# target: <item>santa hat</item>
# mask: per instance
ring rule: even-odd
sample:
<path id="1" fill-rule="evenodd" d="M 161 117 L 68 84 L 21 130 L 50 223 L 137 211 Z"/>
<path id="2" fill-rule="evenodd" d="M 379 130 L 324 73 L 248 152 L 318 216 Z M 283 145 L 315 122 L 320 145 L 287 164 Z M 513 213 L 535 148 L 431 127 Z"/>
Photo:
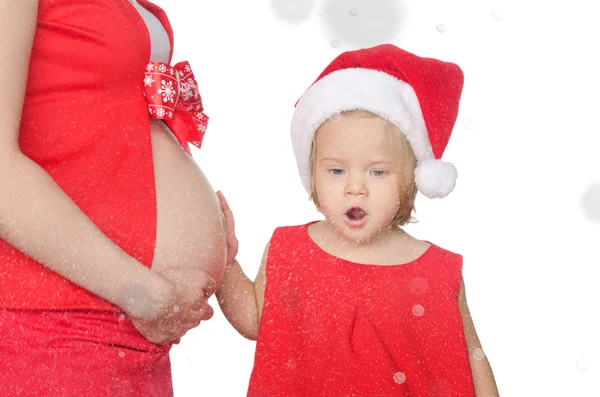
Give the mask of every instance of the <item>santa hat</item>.
<path id="1" fill-rule="evenodd" d="M 302 182 L 309 194 L 312 186 L 310 155 L 314 134 L 321 124 L 335 114 L 345 111 L 358 110 L 368 111 L 394 124 L 406 137 L 416 157 L 415 181 L 418 191 L 430 198 L 443 198 L 455 188 L 457 172 L 453 164 L 440 160 L 447 145 L 457 117 L 460 97 L 463 84 L 463 74 L 458 65 L 430 58 L 422 58 L 389 44 L 342 53 L 327 67 L 297 102 L 292 121 L 291 131 L 293 148 Z"/>

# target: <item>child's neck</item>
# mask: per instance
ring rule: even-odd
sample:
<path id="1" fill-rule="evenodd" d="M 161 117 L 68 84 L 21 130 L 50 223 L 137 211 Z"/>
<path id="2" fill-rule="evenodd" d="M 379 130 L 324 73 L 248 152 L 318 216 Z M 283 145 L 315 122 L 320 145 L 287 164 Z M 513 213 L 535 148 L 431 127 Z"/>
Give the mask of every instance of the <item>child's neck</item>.
<path id="1" fill-rule="evenodd" d="M 325 220 L 314 224 L 309 227 L 309 234 L 316 244 L 329 254 L 357 263 L 388 265 L 407 263 L 418 257 L 428 248 L 429 244 L 416 239 L 400 228 L 391 227 L 382 231 L 369 240 L 362 242 L 351 241 L 338 233 Z"/>

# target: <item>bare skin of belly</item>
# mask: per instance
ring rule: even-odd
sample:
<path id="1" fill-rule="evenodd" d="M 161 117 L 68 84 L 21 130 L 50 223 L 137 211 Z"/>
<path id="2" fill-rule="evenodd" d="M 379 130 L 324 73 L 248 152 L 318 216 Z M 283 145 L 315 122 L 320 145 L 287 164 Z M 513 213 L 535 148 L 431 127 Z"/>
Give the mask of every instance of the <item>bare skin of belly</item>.
<path id="1" fill-rule="evenodd" d="M 160 121 L 150 120 L 150 125 L 155 181 L 157 213 L 157 229 L 155 249 L 152 265 L 152 269 L 158 272 L 174 268 L 196 268 L 206 271 L 218 284 L 222 280 L 226 259 L 226 235 L 223 225 L 219 201 L 213 189 L 203 173 L 193 159 L 182 150 L 178 142 L 167 127 Z"/>

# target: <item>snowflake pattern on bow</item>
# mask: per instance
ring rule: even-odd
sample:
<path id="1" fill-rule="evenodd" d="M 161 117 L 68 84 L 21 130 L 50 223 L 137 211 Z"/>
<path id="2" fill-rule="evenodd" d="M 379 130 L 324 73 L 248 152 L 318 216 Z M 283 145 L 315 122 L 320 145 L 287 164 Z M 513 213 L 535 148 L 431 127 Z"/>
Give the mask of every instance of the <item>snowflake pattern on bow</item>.
<path id="1" fill-rule="evenodd" d="M 200 148 L 208 122 L 208 117 L 203 112 L 203 107 L 198 85 L 188 62 L 181 62 L 172 67 L 161 62 L 151 62 L 145 67 L 144 88 L 144 94 L 148 102 L 149 113 L 155 118 L 164 120 L 172 131 L 186 152 L 190 153 L 186 143 L 191 143 Z"/>
<path id="2" fill-rule="evenodd" d="M 164 102 L 168 102 L 166 101 L 173 103 L 174 101 L 175 90 L 173 86 L 173 82 L 169 81 L 161 80 L 161 88 L 157 90 L 157 93 L 162 95 L 163 101 Z M 181 92 L 181 87 L 180 89 L 180 94 Z"/>

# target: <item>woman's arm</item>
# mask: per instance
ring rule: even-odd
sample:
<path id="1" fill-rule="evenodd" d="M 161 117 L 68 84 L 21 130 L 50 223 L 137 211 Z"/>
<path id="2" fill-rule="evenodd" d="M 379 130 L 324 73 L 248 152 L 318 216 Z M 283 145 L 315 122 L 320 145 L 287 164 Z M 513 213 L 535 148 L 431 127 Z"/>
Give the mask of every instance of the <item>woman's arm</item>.
<path id="1" fill-rule="evenodd" d="M 162 277 L 152 271 L 127 254 L 100 231 L 43 169 L 21 152 L 18 141 L 32 44 L 36 29 L 38 0 L 0 0 L 0 85 L 3 91 L 0 97 L 0 108 L 2 112 L 0 119 L 0 237 L 22 252 L 75 283 L 124 309 L 132 317 L 140 320 L 141 333 L 157 343 L 163 343 L 169 338 L 173 339 L 183 332 L 176 323 L 184 317 L 192 315 L 183 310 L 175 316 L 170 309 L 176 302 L 181 308 L 198 307 L 181 296 L 182 288 L 172 281 L 184 278 L 197 290 L 211 282 L 210 277 L 195 272 L 191 277 L 184 277 L 181 271 Z M 159 330 L 157 326 L 159 319 L 164 330 Z M 204 296 L 195 300 L 206 300 Z"/>
<path id="2" fill-rule="evenodd" d="M 224 213 L 224 224 L 227 234 L 228 253 L 227 266 L 225 270 L 224 277 L 216 293 L 217 300 L 223 313 L 232 326 L 243 336 L 251 340 L 257 340 L 264 295 L 264 289 L 266 281 L 266 265 L 269 245 L 265 248 L 258 273 L 254 282 L 247 277 L 235 257 L 238 250 L 238 242 L 235 236 L 233 214 L 221 192 L 217 192 Z"/>
<path id="3" fill-rule="evenodd" d="M 110 241 L 72 201 L 43 169 L 20 152 L 18 141 L 31 49 L 36 27 L 38 0 L 0 0 L 0 71 L 0 85 L 3 89 L 0 102 L 3 115 L 0 119 L 0 237 L 24 253 L 65 277 L 137 316 L 145 316 L 152 305 L 142 305 L 143 301 L 153 298 L 148 289 L 166 290 L 166 283 Z"/>
<path id="4" fill-rule="evenodd" d="M 498 397 L 499 395 L 494 376 L 489 362 L 483 351 L 471 317 L 469 309 L 467 304 L 464 280 L 461 280 L 461 284 L 459 296 L 459 308 L 461 313 L 463 326 L 467 345 L 474 382 L 475 389 L 477 397 Z"/>

